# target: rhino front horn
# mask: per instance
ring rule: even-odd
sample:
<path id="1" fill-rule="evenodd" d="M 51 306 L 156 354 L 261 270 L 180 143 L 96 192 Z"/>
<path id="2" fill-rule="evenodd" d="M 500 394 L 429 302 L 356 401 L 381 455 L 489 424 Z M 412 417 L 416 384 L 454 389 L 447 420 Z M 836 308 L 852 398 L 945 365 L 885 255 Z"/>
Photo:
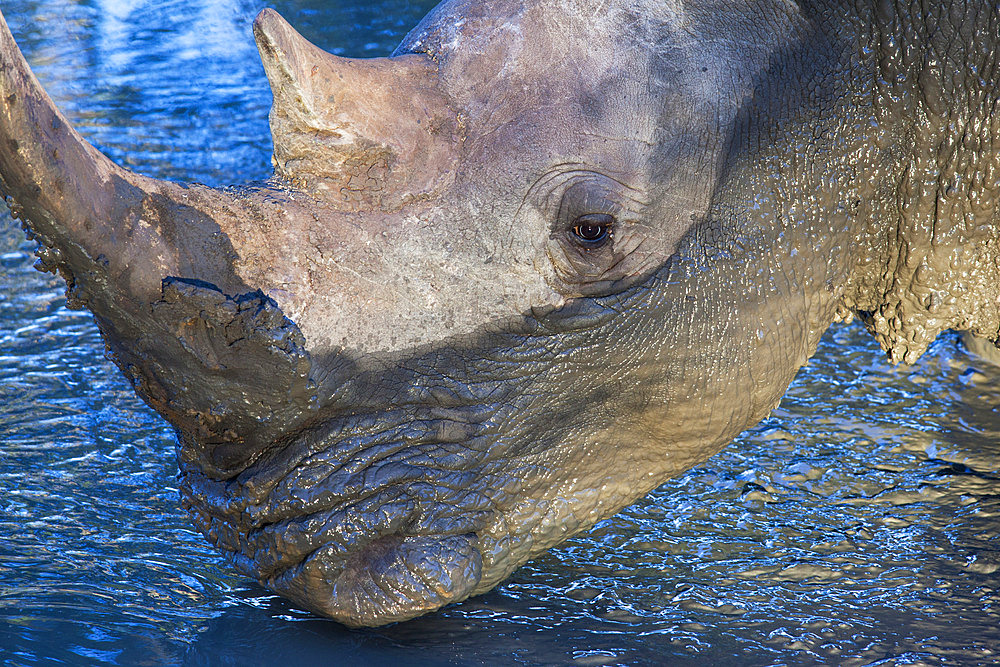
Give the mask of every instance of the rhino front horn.
<path id="1" fill-rule="evenodd" d="M 275 10 L 264 9 L 254 21 L 254 33 L 274 98 L 270 119 L 274 145 L 273 164 L 278 175 L 315 194 L 339 203 L 350 209 L 396 210 L 415 198 L 428 197 L 450 182 L 459 132 L 458 117 L 441 86 L 436 63 L 423 53 L 368 59 L 343 58 L 325 52 L 301 36 Z"/>

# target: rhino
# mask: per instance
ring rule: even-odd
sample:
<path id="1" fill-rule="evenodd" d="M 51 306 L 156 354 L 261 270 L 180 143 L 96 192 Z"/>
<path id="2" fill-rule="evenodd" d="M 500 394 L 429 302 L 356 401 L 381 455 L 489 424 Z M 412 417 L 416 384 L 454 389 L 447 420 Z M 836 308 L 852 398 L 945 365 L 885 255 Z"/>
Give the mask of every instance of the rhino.
<path id="1" fill-rule="evenodd" d="M 175 428 L 183 501 L 199 530 L 244 574 L 304 607 L 353 627 L 399 622 L 488 591 L 531 558 L 602 520 L 715 452 L 770 413 L 831 322 L 859 317 L 895 363 L 913 363 L 941 331 L 951 328 L 992 344 L 1000 340 L 1000 98 L 997 50 L 1000 12 L 989 2 L 628 0 L 444 0 L 413 29 L 389 58 L 353 59 L 334 56 L 309 43 L 273 10 L 262 10 L 252 27 L 272 90 L 273 180 L 223 189 L 151 179 L 115 165 L 76 132 L 39 86 L 0 16 L 0 186 L 10 211 L 38 243 L 38 267 L 64 277 L 70 305 L 91 309 L 111 356 L 140 397 Z"/>

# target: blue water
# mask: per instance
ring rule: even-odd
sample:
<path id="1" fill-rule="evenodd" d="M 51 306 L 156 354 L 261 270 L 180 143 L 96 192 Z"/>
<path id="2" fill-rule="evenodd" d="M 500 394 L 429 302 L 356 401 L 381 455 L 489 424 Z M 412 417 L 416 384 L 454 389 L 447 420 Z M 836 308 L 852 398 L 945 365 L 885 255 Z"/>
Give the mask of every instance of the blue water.
<path id="1" fill-rule="evenodd" d="M 73 664 L 516 664 L 536 665 L 784 664 L 980 664 L 1000 661 L 1000 369 L 966 354 L 956 336 L 944 335 L 914 368 L 892 368 L 858 326 L 834 326 L 773 416 L 704 465 L 669 483 L 624 512 L 524 567 L 493 592 L 415 621 L 377 630 L 352 631 L 300 611 L 235 574 L 192 528 L 179 506 L 172 432 L 138 400 L 103 354 L 103 345 L 88 314 L 65 309 L 61 281 L 32 270 L 31 246 L 6 215 L 0 222 L 0 658 L 4 665 Z M 83 133 L 115 159 L 149 175 L 218 184 L 260 179 L 269 175 L 268 90 L 248 29 L 259 4 L 245 0 L 4 0 L 2 9 L 40 80 Z M 312 39 L 329 50 L 353 56 L 386 55 L 433 2 L 275 2 L 274 6 Z"/>

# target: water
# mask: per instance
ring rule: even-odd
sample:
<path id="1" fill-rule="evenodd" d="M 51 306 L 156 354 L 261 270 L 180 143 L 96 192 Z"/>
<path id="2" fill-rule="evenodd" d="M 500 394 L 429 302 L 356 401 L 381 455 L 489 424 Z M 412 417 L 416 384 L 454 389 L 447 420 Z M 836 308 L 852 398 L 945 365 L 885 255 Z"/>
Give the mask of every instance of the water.
<path id="1" fill-rule="evenodd" d="M 172 433 L 137 399 L 108 360 L 89 314 L 64 309 L 61 282 L 31 269 L 30 245 L 6 216 L 0 226 L 0 655 L 3 664 L 418 664 L 639 665 L 682 664 L 982 664 L 1000 661 L 1000 475 L 1000 369 L 968 356 L 954 335 L 943 336 L 914 368 L 891 368 L 865 333 L 855 326 L 834 326 L 775 414 L 704 465 L 668 483 L 636 505 L 524 567 L 493 592 L 407 624 L 355 632 L 307 614 L 236 575 L 190 526 L 179 506 Z M 268 173 L 267 111 L 270 97 L 248 30 L 258 5 L 247 0 L 39 0 L 5 0 L 2 8 L 39 78 L 78 127 L 112 157 L 150 175 L 219 184 L 264 178 Z M 347 55 L 384 55 L 433 3 L 395 0 L 365 5 L 348 2 L 279 2 L 274 5 L 315 42 Z"/>

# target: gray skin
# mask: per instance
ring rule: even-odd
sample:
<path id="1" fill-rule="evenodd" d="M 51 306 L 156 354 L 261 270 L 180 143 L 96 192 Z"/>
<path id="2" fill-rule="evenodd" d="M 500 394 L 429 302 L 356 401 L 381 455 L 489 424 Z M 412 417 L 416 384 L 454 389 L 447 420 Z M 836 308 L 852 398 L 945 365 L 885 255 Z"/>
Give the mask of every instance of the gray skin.
<path id="1" fill-rule="evenodd" d="M 771 411 L 830 323 L 859 314 L 894 362 L 913 362 L 946 327 L 995 342 L 1000 336 L 1000 119 L 997 64 L 1000 17 L 989 3 L 660 0 L 445 0 L 410 33 L 392 57 L 360 62 L 331 56 L 306 42 L 272 11 L 262 12 L 253 26 L 272 87 L 275 179 L 265 186 L 221 190 L 156 181 L 116 167 L 72 130 L 31 75 L 5 25 L 0 36 L 0 180 L 10 208 L 40 244 L 40 266 L 66 277 L 70 302 L 92 310 L 113 357 L 137 392 L 177 429 L 184 501 L 200 530 L 243 572 L 299 604 L 353 626 L 401 621 L 493 588 L 523 562 L 629 504 L 670 477 L 704 460 Z"/>

